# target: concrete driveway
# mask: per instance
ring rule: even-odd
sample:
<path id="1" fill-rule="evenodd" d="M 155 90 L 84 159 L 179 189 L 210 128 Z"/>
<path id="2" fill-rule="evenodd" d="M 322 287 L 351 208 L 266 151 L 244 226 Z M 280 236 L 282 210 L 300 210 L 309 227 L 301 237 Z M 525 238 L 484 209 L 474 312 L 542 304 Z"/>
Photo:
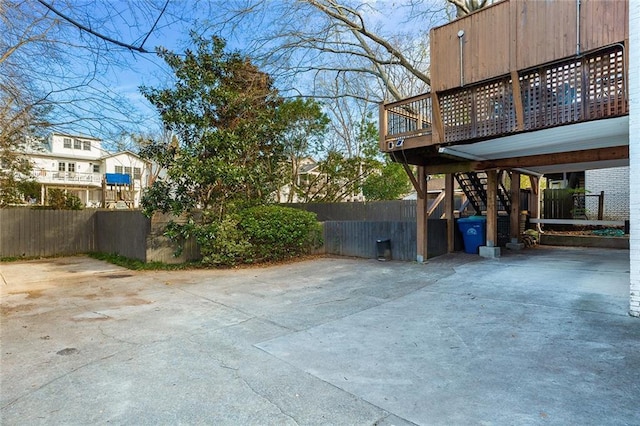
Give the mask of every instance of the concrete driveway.
<path id="1" fill-rule="evenodd" d="M 538 248 L 491 260 L 464 254 L 446 255 L 423 264 L 337 258 L 325 258 L 272 267 L 218 271 L 134 272 L 84 257 L 65 258 L 2 264 L 1 424 L 93 424 L 338 425 L 565 424 L 622 425 L 640 424 L 640 320 L 627 316 L 629 293 L 628 250 Z"/>

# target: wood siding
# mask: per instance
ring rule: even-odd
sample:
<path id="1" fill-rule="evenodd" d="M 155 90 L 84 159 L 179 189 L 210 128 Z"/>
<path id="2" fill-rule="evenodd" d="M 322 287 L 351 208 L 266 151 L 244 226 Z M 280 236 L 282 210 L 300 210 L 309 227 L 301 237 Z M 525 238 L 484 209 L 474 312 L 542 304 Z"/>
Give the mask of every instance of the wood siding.
<path id="1" fill-rule="evenodd" d="M 460 53 L 458 31 L 463 29 L 463 68 L 464 86 L 506 74 L 514 70 L 523 70 L 575 55 L 577 48 L 576 2 L 568 0 L 510 0 L 499 3 L 431 31 L 431 69 L 432 91 L 441 91 L 460 87 Z M 626 0 L 581 0 L 580 15 L 580 52 L 586 52 L 626 40 L 628 36 L 628 5 Z"/>

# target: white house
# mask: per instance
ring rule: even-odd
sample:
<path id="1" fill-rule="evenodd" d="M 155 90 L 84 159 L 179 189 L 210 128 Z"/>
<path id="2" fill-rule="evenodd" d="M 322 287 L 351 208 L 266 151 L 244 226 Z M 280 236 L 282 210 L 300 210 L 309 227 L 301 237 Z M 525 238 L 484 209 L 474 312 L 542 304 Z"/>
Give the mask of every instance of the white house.
<path id="1" fill-rule="evenodd" d="M 142 191 L 148 186 L 151 164 L 130 151 L 124 151 L 113 154 L 104 150 L 100 139 L 85 136 L 54 133 L 40 147 L 30 148 L 27 153 L 32 163 L 32 175 L 41 185 L 40 203 L 45 205 L 48 191 L 53 188 L 61 189 L 78 196 L 86 207 L 119 207 L 139 208 Z"/>

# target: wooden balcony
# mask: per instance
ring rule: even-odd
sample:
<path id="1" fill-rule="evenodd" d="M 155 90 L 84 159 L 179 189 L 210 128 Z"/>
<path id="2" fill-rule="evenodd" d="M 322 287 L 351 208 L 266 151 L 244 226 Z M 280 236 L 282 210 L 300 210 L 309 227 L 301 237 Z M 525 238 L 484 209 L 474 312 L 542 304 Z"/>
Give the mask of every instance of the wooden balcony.
<path id="1" fill-rule="evenodd" d="M 625 56 L 623 46 L 616 44 L 592 53 L 519 72 L 515 84 L 512 75 L 503 75 L 488 81 L 438 93 L 439 121 L 435 118 L 431 93 L 387 104 L 381 105 L 381 151 L 391 152 L 437 145 L 449 146 L 475 142 L 504 136 L 593 120 L 628 115 Z M 440 121 L 442 134 L 437 131 L 432 123 Z M 513 87 L 520 88 L 515 97 Z"/>
<path id="2" fill-rule="evenodd" d="M 505 0 L 431 31 L 431 92 L 380 106 L 380 150 L 391 154 L 396 161 L 417 165 L 427 165 L 431 168 L 465 160 L 480 161 L 538 155 L 550 155 L 536 163 L 560 164 L 562 154 L 591 149 L 590 154 L 574 156 L 574 161 L 591 162 L 595 159 L 624 157 L 625 141 L 620 129 L 628 115 L 627 75 L 628 51 L 628 5 L 626 0 L 581 0 L 577 2 L 562 0 Z M 535 149 L 536 139 L 546 141 L 545 149 Z M 498 163 L 494 167 L 511 167 L 520 161 Z M 618 148 L 617 152 L 604 155 L 601 149 Z M 575 126 L 576 132 L 569 131 L 567 126 Z"/>
<path id="3" fill-rule="evenodd" d="M 90 186 L 101 187 L 102 175 L 98 173 L 67 172 L 40 169 L 32 171 L 32 177 L 36 179 L 39 183 L 82 186 Z"/>

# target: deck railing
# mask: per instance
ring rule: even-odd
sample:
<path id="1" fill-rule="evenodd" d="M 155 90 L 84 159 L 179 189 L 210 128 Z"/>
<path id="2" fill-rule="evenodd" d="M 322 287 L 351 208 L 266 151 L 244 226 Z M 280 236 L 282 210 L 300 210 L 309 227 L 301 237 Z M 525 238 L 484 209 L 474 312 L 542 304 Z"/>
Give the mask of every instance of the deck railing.
<path id="1" fill-rule="evenodd" d="M 537 130 L 555 126 L 628 114 L 628 103 L 624 48 L 620 43 L 582 56 L 568 59 L 518 73 L 518 81 L 515 86 L 510 75 L 499 77 L 486 82 L 438 93 L 438 103 L 441 114 L 442 129 L 441 142 L 450 143 L 504 136 L 522 131 Z M 384 136 L 381 148 L 385 150 L 402 149 L 402 140 L 431 133 L 433 117 L 432 94 L 428 93 L 419 96 L 384 105 L 382 115 L 381 132 Z M 519 106 L 513 94 L 513 87 L 520 87 Z M 518 121 L 517 110 L 522 116 Z"/>
<path id="2" fill-rule="evenodd" d="M 51 171 L 45 170 L 33 170 L 32 175 L 38 182 L 43 183 L 77 184 L 89 184 L 93 186 L 101 186 L 102 175 L 98 173 L 74 172 Z"/>
<path id="3" fill-rule="evenodd" d="M 427 93 L 421 95 L 384 105 L 386 120 L 386 135 L 396 143 L 401 144 L 404 137 L 416 137 L 431 134 L 432 130 L 432 118 L 433 116 L 431 94 Z"/>

